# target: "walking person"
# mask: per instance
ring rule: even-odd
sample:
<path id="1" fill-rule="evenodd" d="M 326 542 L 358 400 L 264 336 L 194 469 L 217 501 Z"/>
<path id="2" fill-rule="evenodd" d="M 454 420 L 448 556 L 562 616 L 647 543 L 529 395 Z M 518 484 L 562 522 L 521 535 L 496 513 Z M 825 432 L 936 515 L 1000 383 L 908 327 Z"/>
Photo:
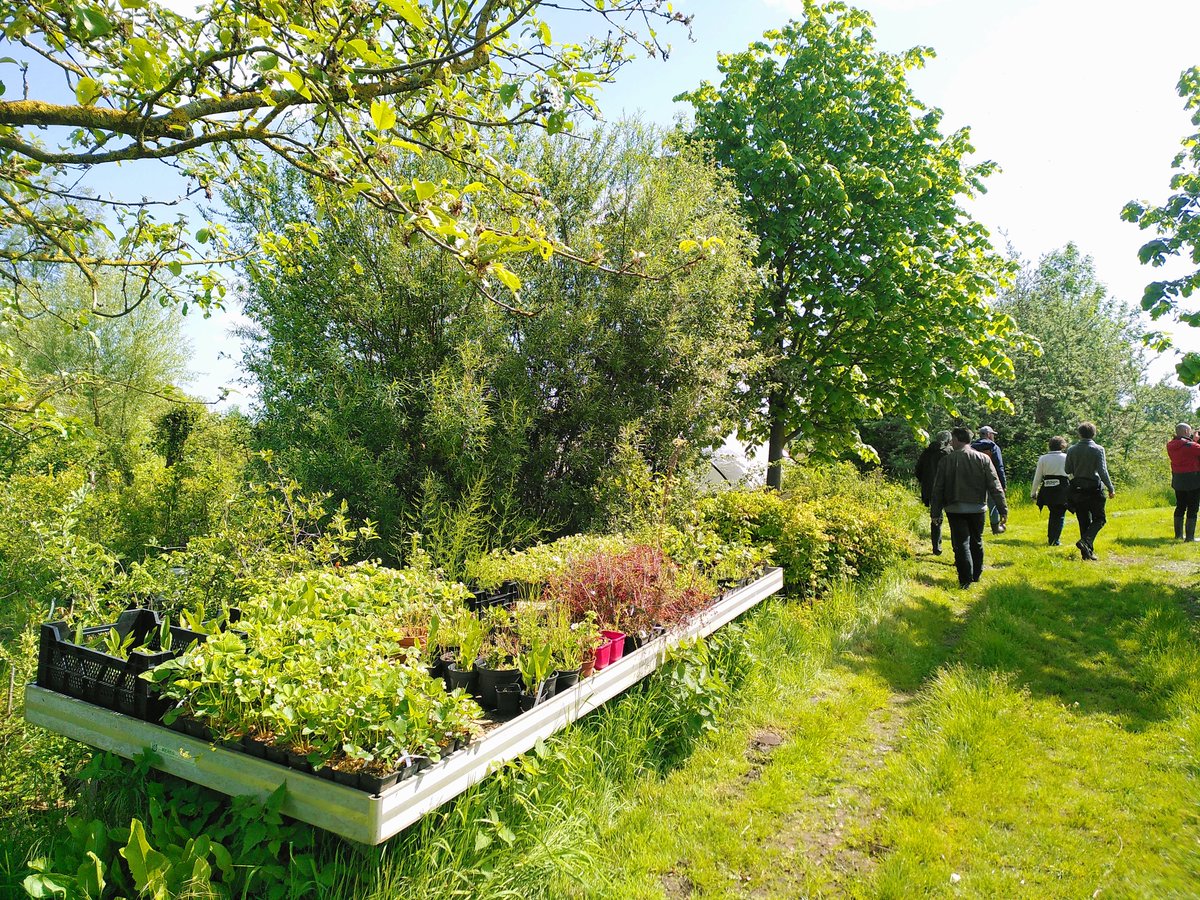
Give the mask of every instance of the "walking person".
<path id="1" fill-rule="evenodd" d="M 1174 536 L 1176 540 L 1195 541 L 1197 512 L 1200 507 L 1200 444 L 1194 440 L 1194 432 L 1188 423 L 1181 423 L 1176 426 L 1175 438 L 1166 444 L 1172 473 L 1171 484 L 1176 496 L 1176 505 L 1174 513 Z"/>
<path id="2" fill-rule="evenodd" d="M 914 473 L 920 485 L 922 502 L 926 507 L 930 507 L 934 483 L 940 462 L 951 452 L 950 447 L 951 435 L 949 431 L 940 431 L 926 449 L 922 451 L 917 461 Z M 933 555 L 942 555 L 942 516 L 931 516 L 930 521 L 932 551 Z"/>
<path id="3" fill-rule="evenodd" d="M 1106 523 L 1105 508 L 1106 503 L 1105 488 L 1109 499 L 1115 496 L 1115 490 L 1107 469 L 1105 449 L 1095 442 L 1096 428 L 1092 422 L 1082 422 L 1077 429 L 1079 440 L 1068 449 L 1064 468 L 1070 479 L 1070 500 L 1078 519 L 1081 538 L 1076 544 L 1084 560 L 1098 560 L 1094 550 L 1094 539 Z"/>
<path id="4" fill-rule="evenodd" d="M 1049 452 L 1040 456 L 1037 462 L 1030 495 L 1040 510 L 1047 506 L 1049 510 L 1047 537 L 1049 546 L 1059 546 L 1069 499 L 1069 480 L 1065 471 L 1067 439 L 1056 435 L 1048 441 Z"/>
<path id="5" fill-rule="evenodd" d="M 995 439 L 996 433 L 990 426 L 984 425 L 979 428 L 979 437 L 970 444 L 972 448 L 989 456 L 996 471 L 1001 486 L 1006 492 L 1007 486 L 1006 475 L 1001 450 Z M 1000 522 L 1000 512 L 998 507 L 989 499 L 988 510 L 992 534 L 1000 534 L 1005 530 L 1005 526 Z"/>
<path id="6" fill-rule="evenodd" d="M 939 465 L 935 479 L 930 508 L 932 516 L 939 517 L 944 511 L 948 519 L 960 587 L 964 589 L 979 581 L 984 563 L 983 528 L 990 502 L 999 510 L 999 523 L 1002 529 L 1007 523 L 1007 508 L 1004 490 L 989 456 L 971 448 L 971 431 L 963 426 L 951 430 L 951 451 Z"/>

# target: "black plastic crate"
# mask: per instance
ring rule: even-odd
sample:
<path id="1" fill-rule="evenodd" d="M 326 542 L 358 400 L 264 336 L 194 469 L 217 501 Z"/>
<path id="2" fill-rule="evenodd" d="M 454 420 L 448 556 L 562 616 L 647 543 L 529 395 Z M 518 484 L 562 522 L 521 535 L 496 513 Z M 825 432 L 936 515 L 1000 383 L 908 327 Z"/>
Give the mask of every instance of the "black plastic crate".
<path id="1" fill-rule="evenodd" d="M 519 597 L 518 585 L 513 582 L 505 582 L 496 590 L 472 590 L 472 598 L 467 602 L 472 612 L 478 612 L 485 608 L 500 605 L 511 607 Z"/>
<path id="2" fill-rule="evenodd" d="M 130 609 L 121 613 L 116 623 L 85 628 L 82 633 L 89 640 L 115 629 L 122 639 L 133 636 L 131 653 L 127 659 L 116 657 L 94 647 L 78 645 L 73 642 L 74 630 L 65 620 L 41 625 L 37 679 L 38 686 L 93 703 L 98 706 L 157 723 L 170 706 L 170 701 L 161 698 L 150 683 L 138 676 L 181 653 L 191 645 L 206 638 L 205 634 L 171 626 L 171 649 L 160 650 L 161 614 L 150 609 Z"/>

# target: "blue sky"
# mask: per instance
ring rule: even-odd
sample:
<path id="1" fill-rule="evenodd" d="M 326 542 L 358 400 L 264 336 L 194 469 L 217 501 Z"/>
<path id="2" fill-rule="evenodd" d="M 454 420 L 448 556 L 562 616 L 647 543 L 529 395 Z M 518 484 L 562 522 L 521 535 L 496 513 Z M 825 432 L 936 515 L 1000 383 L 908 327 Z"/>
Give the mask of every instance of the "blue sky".
<path id="1" fill-rule="evenodd" d="M 884 49 L 901 50 L 919 44 L 933 47 L 938 57 L 910 78 L 915 92 L 926 104 L 943 108 L 947 129 L 970 126 L 979 157 L 996 160 L 1004 171 L 989 181 L 989 193 L 974 204 L 971 212 L 1029 259 L 1072 240 L 1095 258 L 1099 276 L 1117 297 L 1136 303 L 1155 271 L 1138 264 L 1136 252 L 1146 236 L 1118 218 L 1124 202 L 1137 198 L 1158 201 L 1166 197 L 1171 161 L 1184 135 L 1194 131 L 1174 89 L 1181 70 L 1200 63 L 1200 0 L 1142 0 L 1137 4 L 1083 0 L 873 0 L 860 4 L 875 15 L 877 40 Z M 676 0 L 675 8 L 695 16 L 693 43 L 675 28 L 669 60 L 641 60 L 626 67 L 600 99 L 607 118 L 636 113 L 665 125 L 688 107 L 671 103 L 673 95 L 717 77 L 716 54 L 741 50 L 765 31 L 800 13 L 800 0 Z M 193 318 L 187 327 L 195 346 L 196 391 L 210 397 L 236 376 L 237 349 L 225 333 L 235 313 L 203 321 Z M 1178 328 L 1178 345 L 1200 351 L 1200 329 Z M 1165 357 L 1154 366 L 1156 376 L 1171 371 L 1171 359 Z"/>

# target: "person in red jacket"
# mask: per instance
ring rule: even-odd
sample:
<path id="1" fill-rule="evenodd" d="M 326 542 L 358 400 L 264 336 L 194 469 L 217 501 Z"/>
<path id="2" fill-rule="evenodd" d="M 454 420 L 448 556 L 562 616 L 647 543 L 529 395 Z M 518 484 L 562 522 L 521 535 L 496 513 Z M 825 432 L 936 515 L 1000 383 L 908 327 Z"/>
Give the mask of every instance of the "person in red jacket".
<path id="1" fill-rule="evenodd" d="M 1193 439 L 1193 430 L 1186 422 L 1176 425 L 1176 437 L 1166 444 L 1172 472 L 1172 487 L 1176 495 L 1176 505 L 1174 513 L 1174 528 L 1175 538 L 1194 543 L 1198 509 L 1200 505 L 1200 444 Z"/>

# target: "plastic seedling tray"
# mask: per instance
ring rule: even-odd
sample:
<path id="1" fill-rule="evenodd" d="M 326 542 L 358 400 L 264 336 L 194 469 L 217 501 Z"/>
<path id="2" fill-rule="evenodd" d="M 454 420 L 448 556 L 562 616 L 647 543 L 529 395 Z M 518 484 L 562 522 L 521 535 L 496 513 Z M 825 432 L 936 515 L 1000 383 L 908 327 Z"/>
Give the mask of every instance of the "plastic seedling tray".
<path id="1" fill-rule="evenodd" d="M 500 764 L 517 757 L 547 737 L 631 687 L 661 666 L 669 648 L 691 639 L 710 634 L 783 588 L 783 571 L 775 567 L 755 581 L 731 591 L 687 624 L 648 642 L 634 652 L 525 713 L 493 729 L 467 747 L 419 773 L 375 795 L 225 748 L 34 685 L 26 687 L 25 714 L 29 722 L 129 759 L 149 749 L 155 768 L 230 795 L 265 798 L 284 782 L 287 787 L 282 813 L 363 844 L 380 844 L 484 778 Z"/>

